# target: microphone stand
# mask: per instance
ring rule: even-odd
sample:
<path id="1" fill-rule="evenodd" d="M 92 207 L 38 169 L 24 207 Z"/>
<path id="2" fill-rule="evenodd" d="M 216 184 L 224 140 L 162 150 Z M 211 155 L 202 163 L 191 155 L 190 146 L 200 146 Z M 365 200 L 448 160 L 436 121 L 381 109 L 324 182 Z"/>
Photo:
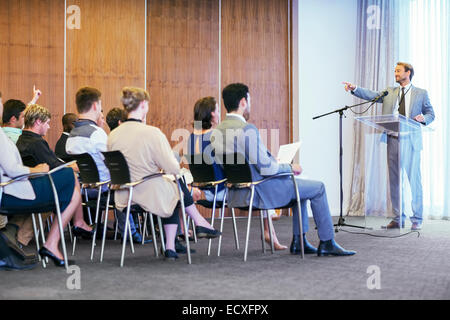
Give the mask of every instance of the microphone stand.
<path id="1" fill-rule="evenodd" d="M 335 113 L 339 113 L 339 165 L 340 187 L 340 214 L 339 218 L 338 223 L 333 226 L 337 227 L 335 229 L 336 234 L 339 230 L 339 227 L 344 226 L 352 227 L 356 228 L 365 229 L 367 228 L 361 226 L 351 225 L 345 223 L 345 219 L 343 217 L 343 184 L 342 171 L 343 173 L 342 166 L 343 151 L 342 140 L 342 119 L 345 111 L 352 108 L 369 103 L 372 103 L 369 108 L 380 99 L 384 95 L 381 95 L 372 100 L 350 106 L 346 106 L 342 108 L 320 115 L 312 118 L 314 120 L 318 119 L 322 117 L 330 115 Z"/>

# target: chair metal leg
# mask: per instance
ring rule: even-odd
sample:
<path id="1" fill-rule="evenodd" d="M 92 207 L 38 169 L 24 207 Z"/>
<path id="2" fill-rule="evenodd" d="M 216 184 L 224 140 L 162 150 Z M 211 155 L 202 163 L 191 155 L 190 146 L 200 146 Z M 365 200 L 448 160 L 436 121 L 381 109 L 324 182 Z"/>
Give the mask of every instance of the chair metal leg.
<path id="1" fill-rule="evenodd" d="M 146 227 L 147 223 L 147 219 L 148 213 L 146 212 L 143 213 L 144 217 L 144 220 L 143 225 L 144 223 L 144 228 L 142 234 L 142 243 L 140 244 L 144 245 L 147 228 Z"/>
<path id="2" fill-rule="evenodd" d="M 110 195 L 111 191 L 109 190 L 108 190 L 106 206 L 105 212 L 104 227 L 103 233 L 101 250 L 100 261 L 101 262 L 103 261 L 103 257 L 105 244 L 107 230 L 108 216 L 109 211 Z"/>
<path id="3" fill-rule="evenodd" d="M 156 234 L 154 226 L 153 215 L 154 214 L 149 213 L 150 217 L 150 222 L 152 235 L 153 241 L 153 245 L 155 253 L 156 258 L 157 257 L 159 256 L 157 243 L 156 238 Z"/>
<path id="4" fill-rule="evenodd" d="M 117 209 L 114 209 L 115 226 L 115 231 L 114 238 L 115 242 L 117 240 L 118 228 L 118 224 L 117 211 L 116 213 Z"/>
<path id="5" fill-rule="evenodd" d="M 43 247 L 46 241 L 45 238 L 45 230 L 43 224 L 43 222 L 41 214 L 38 214 L 38 218 L 40 231 L 42 243 L 42 245 Z M 48 257 L 45 257 L 45 262 L 48 263 Z M 45 264 L 43 264 L 44 266 L 45 268 Z"/>
<path id="6" fill-rule="evenodd" d="M 222 207 L 220 211 L 221 222 L 220 227 L 220 232 L 222 233 L 223 231 L 224 218 L 226 206 L 225 195 L 224 198 L 222 202 Z M 220 256 L 221 248 L 222 238 L 222 234 L 219 237 L 218 252 L 218 256 Z"/>
<path id="7" fill-rule="evenodd" d="M 238 250 L 240 249 L 239 244 L 237 228 L 235 213 L 234 208 L 231 208 L 232 217 L 233 225 L 234 234 L 235 242 L 236 249 Z"/>
<path id="8" fill-rule="evenodd" d="M 193 231 L 194 243 L 197 243 L 198 241 L 198 240 L 195 228 L 195 223 L 193 219 L 191 219 L 192 229 Z"/>
<path id="9" fill-rule="evenodd" d="M 72 227 L 71 222 L 69 221 L 67 226 L 68 230 L 71 243 L 73 243 Z"/>
<path id="10" fill-rule="evenodd" d="M 184 202 L 183 198 L 183 194 L 181 189 L 180 182 L 177 180 L 175 181 L 177 181 L 178 188 L 181 206 L 182 212 L 183 225 L 185 233 L 186 244 L 187 254 L 187 260 L 188 264 L 191 264 L 191 260 L 190 243 L 189 239 L 188 226 L 186 223 L 186 214 Z M 175 175 L 175 179 L 177 179 L 177 177 Z"/>
<path id="11" fill-rule="evenodd" d="M 77 239 L 77 238 L 75 235 L 72 245 L 72 256 L 76 255 L 75 254 Z"/>
<path id="12" fill-rule="evenodd" d="M 95 223 L 94 234 L 92 240 L 91 249 L 91 253 L 90 257 L 91 261 L 93 260 L 94 252 L 96 244 L 96 237 L 97 231 L 98 219 L 100 211 L 101 190 L 101 185 L 98 189 L 98 193 L 96 210 L 95 219 Z"/>
<path id="13" fill-rule="evenodd" d="M 270 243 L 272 255 L 274 253 L 274 249 L 273 232 L 273 224 L 271 214 L 270 216 L 268 210 L 267 212 L 267 216 L 269 229 L 270 239 Z"/>
<path id="14" fill-rule="evenodd" d="M 301 209 L 300 198 L 299 194 L 296 180 L 294 175 L 292 175 L 294 186 L 296 193 L 297 206 L 298 210 L 299 228 L 300 235 L 301 253 L 301 258 L 304 259 L 304 245 L 303 236 L 302 215 Z"/>
<path id="15" fill-rule="evenodd" d="M 262 250 L 262 251 L 264 255 L 266 251 L 265 246 L 264 229 L 264 223 L 263 219 L 264 211 L 266 210 L 260 210 L 260 220 L 261 232 Z"/>
<path id="16" fill-rule="evenodd" d="M 120 265 L 120 267 L 123 267 L 124 261 L 125 251 L 127 239 L 128 231 L 130 227 L 129 220 L 130 213 L 131 207 L 131 202 L 133 190 L 133 187 L 130 187 L 129 192 L 128 206 L 127 208 L 126 219 L 125 223 L 123 239 L 122 250 Z M 131 233 L 130 236 L 131 238 Z"/>
<path id="17" fill-rule="evenodd" d="M 161 221 L 161 220 L 160 216 L 157 216 L 157 219 L 160 232 L 160 237 L 162 249 L 162 250 L 164 253 L 166 249 L 165 248 L 165 244 L 163 228 Z"/>
<path id="18" fill-rule="evenodd" d="M 211 222 L 211 226 L 214 227 L 215 213 L 217 197 L 218 184 L 217 186 L 216 184 L 215 189 L 213 202 Z M 209 239 L 208 242 L 208 246 L 207 255 L 209 256 L 211 251 L 211 247 L 212 239 Z"/>
<path id="19" fill-rule="evenodd" d="M 33 228 L 35 239 L 37 252 L 39 252 L 40 248 L 39 243 L 39 233 L 38 233 L 36 221 L 35 215 L 33 212 L 32 216 L 32 220 Z M 38 258 L 40 262 L 42 260 L 40 255 L 38 253 Z M 43 265 L 45 268 L 45 262 L 44 260 Z"/>
<path id="20" fill-rule="evenodd" d="M 252 185 L 251 190 L 251 195 L 249 209 L 248 214 L 248 218 L 247 229 L 245 246 L 244 255 L 244 262 L 246 262 L 247 258 L 248 250 L 248 246 L 250 229 L 252 212 L 252 208 L 254 196 L 254 185 Z"/>
<path id="21" fill-rule="evenodd" d="M 60 240 L 63 251 L 63 256 L 64 258 L 66 271 L 68 271 L 68 262 L 67 253 L 64 235 L 64 230 L 63 230 L 61 213 L 60 209 L 60 205 L 58 195 L 52 176 L 49 174 L 48 176 L 50 180 L 54 195 L 56 210 L 58 225 L 60 233 Z"/>
<path id="22" fill-rule="evenodd" d="M 87 205 L 88 216 L 89 220 L 89 224 L 92 225 L 92 219 L 90 209 Z M 87 189 L 86 188 L 84 189 L 85 193 L 85 199 L 86 203 L 89 201 Z"/>

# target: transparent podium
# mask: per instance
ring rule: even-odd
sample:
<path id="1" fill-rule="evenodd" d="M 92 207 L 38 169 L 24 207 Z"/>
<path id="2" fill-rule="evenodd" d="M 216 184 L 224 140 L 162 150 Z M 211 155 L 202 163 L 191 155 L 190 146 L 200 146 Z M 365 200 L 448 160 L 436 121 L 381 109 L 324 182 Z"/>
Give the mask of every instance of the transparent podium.
<path id="1" fill-rule="evenodd" d="M 363 134 L 364 138 L 362 142 L 365 146 L 364 163 L 360 163 L 363 184 L 361 188 L 364 204 L 365 226 L 366 230 L 388 230 L 392 232 L 404 233 L 410 231 L 411 222 L 421 221 L 423 213 L 423 195 L 421 177 L 420 161 L 422 146 L 422 132 L 428 132 L 432 130 L 417 122 L 401 115 L 382 115 L 378 116 L 369 116 L 354 118 L 363 124 Z M 386 228 L 392 221 L 396 222 L 404 228 Z"/>

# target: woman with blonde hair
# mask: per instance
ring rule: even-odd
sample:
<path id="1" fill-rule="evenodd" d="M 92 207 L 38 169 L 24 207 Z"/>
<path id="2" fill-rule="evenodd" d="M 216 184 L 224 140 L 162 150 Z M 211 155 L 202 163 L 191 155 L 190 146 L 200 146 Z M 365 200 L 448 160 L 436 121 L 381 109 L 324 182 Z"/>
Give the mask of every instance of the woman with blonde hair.
<path id="1" fill-rule="evenodd" d="M 125 87 L 122 91 L 122 103 L 128 115 L 128 119 L 112 131 L 108 139 L 108 151 L 118 150 L 122 152 L 129 166 L 131 179 L 135 181 L 151 174 L 155 174 L 163 171 L 168 175 L 180 175 L 180 166 L 173 152 L 167 139 L 160 129 L 146 124 L 146 118 L 149 108 L 149 94 L 143 89 L 131 87 Z M 179 222 L 179 197 L 176 183 L 165 177 L 158 177 L 139 184 L 134 188 L 132 202 L 137 204 L 147 211 L 163 217 L 164 229 L 166 236 L 166 250 L 164 254 L 167 259 L 179 258 L 175 250 L 175 239 Z M 183 190 L 186 213 L 195 221 L 197 237 L 202 238 L 214 238 L 220 236 L 220 232 L 214 229 L 201 215 L 198 211 L 191 196 L 184 183 L 180 183 Z M 127 206 L 128 192 L 118 191 L 115 196 L 116 206 L 122 210 Z"/>

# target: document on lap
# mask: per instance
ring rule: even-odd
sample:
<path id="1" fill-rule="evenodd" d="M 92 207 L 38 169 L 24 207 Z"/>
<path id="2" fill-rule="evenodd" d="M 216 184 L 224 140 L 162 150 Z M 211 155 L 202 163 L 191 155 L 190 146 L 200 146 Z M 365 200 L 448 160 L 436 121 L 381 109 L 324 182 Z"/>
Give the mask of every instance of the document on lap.
<path id="1" fill-rule="evenodd" d="M 293 160 L 302 143 L 303 142 L 299 141 L 294 143 L 289 144 L 281 145 L 278 152 L 277 159 L 280 163 L 285 163 L 290 164 Z"/>

